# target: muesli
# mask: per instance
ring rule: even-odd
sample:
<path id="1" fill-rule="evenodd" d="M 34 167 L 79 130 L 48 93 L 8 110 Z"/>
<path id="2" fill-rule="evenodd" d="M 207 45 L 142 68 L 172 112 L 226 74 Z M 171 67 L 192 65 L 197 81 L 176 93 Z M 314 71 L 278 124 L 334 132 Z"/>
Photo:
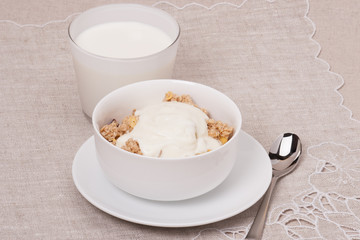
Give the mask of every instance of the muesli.
<path id="1" fill-rule="evenodd" d="M 189 95 L 177 95 L 170 91 L 165 94 L 163 102 L 155 106 L 150 106 L 146 109 L 138 110 L 134 109 L 131 115 L 127 116 L 119 122 L 115 119 L 110 123 L 102 127 L 100 131 L 101 135 L 108 141 L 115 145 L 120 147 L 125 150 L 136 154 L 160 157 L 180 157 L 179 154 L 183 156 L 195 155 L 210 151 L 226 143 L 231 137 L 234 131 L 234 128 L 223 122 L 212 119 L 206 109 L 201 108 L 197 106 Z M 204 133 L 204 125 L 206 129 Z"/>

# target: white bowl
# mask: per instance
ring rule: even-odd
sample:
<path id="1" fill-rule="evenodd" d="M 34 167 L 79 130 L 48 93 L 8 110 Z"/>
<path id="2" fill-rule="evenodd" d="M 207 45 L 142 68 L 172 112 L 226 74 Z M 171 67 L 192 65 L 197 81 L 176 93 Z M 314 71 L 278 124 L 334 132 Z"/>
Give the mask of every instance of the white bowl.
<path id="1" fill-rule="evenodd" d="M 189 199 L 203 194 L 213 189 L 226 179 L 233 167 L 238 155 L 239 134 L 242 122 L 240 110 L 232 100 L 217 90 L 201 84 L 179 80 L 149 80 L 128 85 L 111 92 L 99 101 L 94 110 L 92 117 L 97 158 L 103 171 L 110 182 L 122 190 L 139 197 L 152 200 L 171 201 Z M 198 106 L 207 109 L 212 118 L 226 123 L 234 127 L 234 133 L 230 140 L 218 149 L 202 154 L 190 157 L 169 159 L 149 157 L 131 153 L 114 146 L 101 136 L 99 129 L 104 125 L 109 123 L 114 118 L 119 121 L 131 113 L 133 109 L 139 109 L 148 105 L 161 102 L 167 91 L 171 91 L 178 95 L 189 94 Z"/>

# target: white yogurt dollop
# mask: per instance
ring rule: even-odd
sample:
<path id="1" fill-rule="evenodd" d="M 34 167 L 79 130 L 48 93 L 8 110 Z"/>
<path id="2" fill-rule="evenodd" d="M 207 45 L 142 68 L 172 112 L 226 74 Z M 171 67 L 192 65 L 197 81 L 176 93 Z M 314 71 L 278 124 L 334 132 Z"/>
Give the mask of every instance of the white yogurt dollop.
<path id="1" fill-rule="evenodd" d="M 143 155 L 152 157 L 171 158 L 184 157 L 191 156 L 213 150 L 221 146 L 219 141 L 209 136 L 206 121 L 208 117 L 203 111 L 189 104 L 177 102 L 162 102 L 155 105 L 151 105 L 136 111 L 135 114 L 139 119 L 133 130 L 129 133 L 123 135 L 117 139 L 117 146 L 122 147 L 130 137 L 138 141 Z"/>

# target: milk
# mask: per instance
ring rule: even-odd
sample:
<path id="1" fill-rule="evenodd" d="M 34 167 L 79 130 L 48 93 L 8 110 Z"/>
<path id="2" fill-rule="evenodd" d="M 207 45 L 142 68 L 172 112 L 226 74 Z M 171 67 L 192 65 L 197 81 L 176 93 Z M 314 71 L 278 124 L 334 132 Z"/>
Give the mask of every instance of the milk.
<path id="1" fill-rule="evenodd" d="M 73 54 L 74 66 L 78 81 L 78 86 L 81 103 L 84 112 L 91 117 L 94 108 L 99 100 L 108 93 L 115 89 L 125 85 L 139 81 L 153 79 L 171 78 L 176 55 L 177 43 L 173 44 L 175 40 L 158 28 L 140 22 L 124 21 L 122 22 L 112 22 L 95 25 L 81 32 L 75 39 L 72 50 Z"/>
<path id="2" fill-rule="evenodd" d="M 139 58 L 157 53 L 169 46 L 172 42 L 170 37 L 161 30 L 150 25 L 138 22 L 130 22 L 112 22 L 96 25 L 84 31 L 77 37 L 75 41 L 80 47 L 89 52 L 100 56 L 116 58 Z"/>

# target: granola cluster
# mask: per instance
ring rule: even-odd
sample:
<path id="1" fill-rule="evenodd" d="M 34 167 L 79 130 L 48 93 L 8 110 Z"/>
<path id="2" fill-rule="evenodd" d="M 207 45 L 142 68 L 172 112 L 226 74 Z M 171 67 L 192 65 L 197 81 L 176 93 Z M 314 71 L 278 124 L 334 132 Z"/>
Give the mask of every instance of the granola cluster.
<path id="1" fill-rule="evenodd" d="M 227 124 L 220 121 L 217 121 L 213 119 L 209 119 L 207 120 L 208 134 L 209 136 L 214 138 L 218 140 L 223 144 L 225 144 L 231 137 L 233 133 L 234 129 L 234 128 L 227 125 Z"/>
<path id="2" fill-rule="evenodd" d="M 163 101 L 169 102 L 174 101 L 189 104 L 200 109 L 201 110 L 207 115 L 209 116 L 209 114 L 207 110 L 203 108 L 201 108 L 195 104 L 190 96 L 191 95 L 180 95 L 180 96 L 173 93 L 173 92 L 170 91 L 166 93 L 164 98 Z"/>
<path id="3" fill-rule="evenodd" d="M 103 126 L 100 130 L 101 135 L 107 140 L 113 144 L 116 145 L 116 140 L 121 136 L 127 133 L 132 131 L 132 130 L 135 126 L 138 120 L 138 116 L 134 115 L 136 110 L 134 109 L 131 115 L 124 118 L 121 123 L 118 123 L 114 118 L 111 123 Z"/>
<path id="4" fill-rule="evenodd" d="M 143 155 L 140 148 L 139 143 L 135 140 L 131 138 L 129 138 L 125 143 L 125 145 L 121 148 L 125 150 L 136 154 Z"/>
<path id="5" fill-rule="evenodd" d="M 100 130 L 101 135 L 108 141 L 115 145 L 116 145 L 116 140 L 121 136 L 132 131 L 138 121 L 139 117 L 135 115 L 135 108 L 131 115 L 124 118 L 120 124 L 114 118 L 111 123 L 103 126 Z M 218 140 L 224 145 L 232 136 L 234 129 L 225 123 L 210 118 L 207 120 L 208 134 L 209 136 Z M 200 109 L 209 116 L 207 110 L 199 107 L 193 102 L 192 98 L 188 95 L 183 95 L 179 96 L 169 91 L 166 93 L 163 101 L 169 102 L 174 101 L 189 104 Z M 138 142 L 130 137 L 126 142 L 122 149 L 134 153 L 142 155 L 142 153 Z"/>

